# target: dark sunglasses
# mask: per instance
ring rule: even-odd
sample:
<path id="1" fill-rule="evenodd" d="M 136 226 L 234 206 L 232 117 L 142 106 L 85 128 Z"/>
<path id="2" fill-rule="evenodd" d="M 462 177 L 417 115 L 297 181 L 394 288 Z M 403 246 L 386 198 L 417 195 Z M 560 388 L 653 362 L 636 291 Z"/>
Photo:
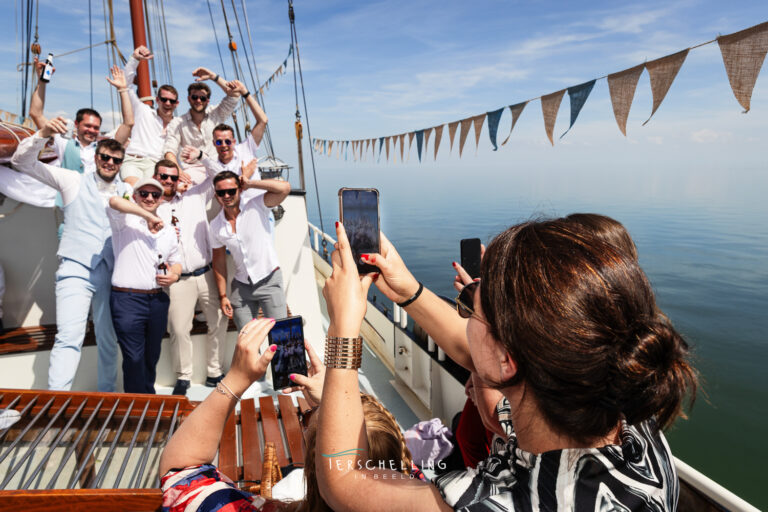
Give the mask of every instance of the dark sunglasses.
<path id="1" fill-rule="evenodd" d="M 179 100 L 165 97 L 159 97 L 157 98 L 159 102 L 174 104 L 177 104 Z"/>
<path id="2" fill-rule="evenodd" d="M 160 198 L 161 194 L 162 193 L 158 191 L 154 191 L 140 190 L 138 192 L 141 198 L 146 198 L 150 195 L 156 200 Z"/>
<path id="3" fill-rule="evenodd" d="M 473 281 L 462 288 L 456 298 L 456 308 L 459 315 L 463 318 L 470 318 L 474 313 L 474 296 L 475 292 L 481 281 Z"/>
<path id="4" fill-rule="evenodd" d="M 209 97 L 205 95 L 200 95 L 200 96 L 192 94 L 190 97 L 193 101 L 198 101 L 204 102 L 208 101 Z"/>
<path id="5" fill-rule="evenodd" d="M 224 144 L 228 146 L 232 145 L 233 143 L 233 141 L 229 139 L 225 139 L 223 140 L 215 140 L 214 142 L 216 146 L 221 146 Z"/>
<path id="6" fill-rule="evenodd" d="M 180 176 L 176 175 L 169 175 L 164 173 L 160 173 L 159 176 L 160 180 L 163 181 L 169 179 L 173 182 L 177 182 Z"/>
<path id="7" fill-rule="evenodd" d="M 217 196 L 221 197 L 228 196 L 235 196 L 238 190 L 237 188 L 233 188 L 229 189 L 220 189 L 216 190 L 216 192 Z"/>
<path id="8" fill-rule="evenodd" d="M 119 165 L 125 160 L 121 157 L 117 157 L 100 153 L 98 155 L 101 160 L 101 161 L 106 163 L 110 161 L 110 160 L 114 162 L 115 164 Z"/>

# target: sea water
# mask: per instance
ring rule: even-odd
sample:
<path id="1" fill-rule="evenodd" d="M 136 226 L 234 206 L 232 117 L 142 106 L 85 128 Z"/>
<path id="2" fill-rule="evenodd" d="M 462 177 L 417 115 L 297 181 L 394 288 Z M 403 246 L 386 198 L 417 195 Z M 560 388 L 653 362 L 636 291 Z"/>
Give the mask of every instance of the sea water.
<path id="1" fill-rule="evenodd" d="M 452 261 L 459 261 L 459 239 L 479 236 L 485 244 L 509 225 L 533 218 L 589 211 L 610 216 L 624 223 L 637 244 L 640 262 L 656 292 L 658 304 L 693 347 L 695 363 L 701 374 L 701 390 L 688 420 L 679 420 L 666 434 L 675 455 L 759 508 L 767 508 L 763 468 L 768 452 L 764 437 L 768 425 L 768 261 L 768 204 L 764 197 L 768 189 L 768 178 L 762 169 L 669 172 L 660 170 L 640 174 L 612 169 L 568 174 L 548 171 L 479 178 L 483 172 L 447 172 L 445 176 L 380 167 L 363 172 L 326 170 L 320 191 L 325 230 L 331 234 L 338 214 L 337 189 L 342 186 L 371 186 L 380 188 L 382 227 L 416 277 L 436 293 L 454 298 Z M 310 221 L 319 226 L 315 192 L 311 189 L 307 196 Z"/>

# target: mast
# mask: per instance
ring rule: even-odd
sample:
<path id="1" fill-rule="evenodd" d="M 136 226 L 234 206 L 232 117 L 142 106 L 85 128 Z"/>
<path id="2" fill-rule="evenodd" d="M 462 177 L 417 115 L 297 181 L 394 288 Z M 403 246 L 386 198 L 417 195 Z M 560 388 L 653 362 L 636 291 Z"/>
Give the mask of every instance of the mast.
<path id="1" fill-rule="evenodd" d="M 147 46 L 142 0 L 130 0 L 130 10 L 134 49 L 140 45 Z M 150 85 L 149 68 L 148 63 L 145 59 L 139 62 L 137 71 L 138 93 L 139 98 L 146 104 L 152 106 L 152 94 Z"/>

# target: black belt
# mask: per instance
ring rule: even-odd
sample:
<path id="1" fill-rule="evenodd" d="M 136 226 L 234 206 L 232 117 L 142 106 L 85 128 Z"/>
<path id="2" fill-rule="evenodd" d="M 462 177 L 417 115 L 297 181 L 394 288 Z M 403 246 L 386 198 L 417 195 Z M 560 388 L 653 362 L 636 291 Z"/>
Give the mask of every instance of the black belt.
<path id="1" fill-rule="evenodd" d="M 209 264 L 205 266 L 188 273 L 182 273 L 181 276 L 182 277 L 199 276 L 205 273 L 211 269 L 211 265 Z"/>
<path id="2" fill-rule="evenodd" d="M 144 289 L 140 289 L 128 288 L 113 286 L 111 288 L 113 291 L 130 293 L 147 294 L 158 294 L 162 292 L 162 288 L 148 289 L 150 290 Z"/>

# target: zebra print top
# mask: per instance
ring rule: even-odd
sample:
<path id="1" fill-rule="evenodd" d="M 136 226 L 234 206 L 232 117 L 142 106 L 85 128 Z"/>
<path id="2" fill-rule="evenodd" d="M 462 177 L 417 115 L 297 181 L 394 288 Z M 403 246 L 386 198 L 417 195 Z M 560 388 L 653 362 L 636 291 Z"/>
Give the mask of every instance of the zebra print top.
<path id="1" fill-rule="evenodd" d="M 605 447 L 555 450 L 536 455 L 519 449 L 510 419 L 511 413 L 509 402 L 504 398 L 496 408 L 500 421 L 509 436 L 506 440 L 496 437 L 489 457 L 474 469 L 451 472 L 436 478 L 434 482 L 449 505 L 458 510 L 505 512 L 510 511 L 548 511 L 552 510 L 583 511 L 674 511 L 677 507 L 679 484 L 671 453 L 665 439 L 652 420 L 635 425 L 621 424 L 621 445 L 610 445 Z"/>

